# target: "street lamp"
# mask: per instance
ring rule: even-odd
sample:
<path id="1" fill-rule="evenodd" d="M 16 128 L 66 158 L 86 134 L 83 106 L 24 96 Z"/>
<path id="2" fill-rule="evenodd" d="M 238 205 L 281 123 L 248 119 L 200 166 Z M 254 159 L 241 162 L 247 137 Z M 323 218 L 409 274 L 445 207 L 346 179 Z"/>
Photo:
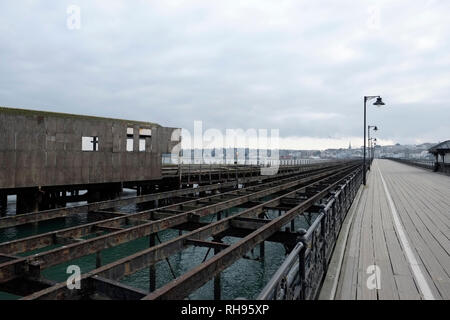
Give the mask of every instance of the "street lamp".
<path id="1" fill-rule="evenodd" d="M 363 160 L 363 184 L 366 185 L 366 107 L 367 101 L 369 101 L 376 98 L 376 101 L 372 104 L 376 106 L 380 106 L 385 105 L 385 104 L 380 96 L 364 96 L 364 141 Z"/>
<path id="2" fill-rule="evenodd" d="M 375 147 L 377 142 L 377 138 L 372 138 L 372 149 L 371 154 L 372 160 L 370 161 L 373 161 L 374 157 Z"/>
<path id="3" fill-rule="evenodd" d="M 373 126 L 369 125 L 368 128 L 368 141 L 371 141 L 370 133 L 370 129 L 373 129 L 373 131 L 378 131 L 378 130 L 377 126 Z M 371 165 L 373 157 L 371 155 L 372 151 L 371 144 L 370 142 L 369 151 L 369 159 L 371 159 L 369 163 L 369 168 L 368 166 L 369 171 L 371 169 Z"/>
<path id="4" fill-rule="evenodd" d="M 373 161 L 374 157 L 374 146 L 377 140 L 376 138 L 370 138 L 368 139 L 369 143 L 369 160 L 370 158 L 369 165 L 369 169 L 370 171 L 371 162 Z"/>

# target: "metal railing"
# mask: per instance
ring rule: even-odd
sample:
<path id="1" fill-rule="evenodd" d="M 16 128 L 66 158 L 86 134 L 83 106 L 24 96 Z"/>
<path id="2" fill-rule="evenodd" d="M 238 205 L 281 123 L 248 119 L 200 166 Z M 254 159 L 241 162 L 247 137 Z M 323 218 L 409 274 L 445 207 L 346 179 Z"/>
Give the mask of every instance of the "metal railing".
<path id="1" fill-rule="evenodd" d="M 423 168 L 433 170 L 437 169 L 436 168 L 436 164 L 434 160 L 416 159 L 393 158 L 384 158 L 391 160 L 410 165 L 412 165 Z"/>
<path id="2" fill-rule="evenodd" d="M 327 161 L 331 161 L 328 159 L 317 159 L 313 158 L 295 159 L 286 159 L 264 158 L 249 158 L 225 159 L 202 157 L 191 158 L 183 157 L 179 159 L 173 159 L 170 154 L 162 154 L 162 165 L 178 165 L 179 161 L 182 164 L 198 164 L 231 165 L 235 164 L 240 165 L 257 165 L 261 166 L 266 165 L 296 165 L 313 164 Z"/>
<path id="3" fill-rule="evenodd" d="M 258 296 L 258 300 L 278 300 L 315 299 L 318 295 L 321 284 L 327 270 L 341 226 L 362 182 L 362 170 L 359 169 L 341 185 L 317 206 L 321 208 L 317 217 L 308 230 L 302 229 L 298 230 L 299 236 L 299 241 L 280 267 Z"/>

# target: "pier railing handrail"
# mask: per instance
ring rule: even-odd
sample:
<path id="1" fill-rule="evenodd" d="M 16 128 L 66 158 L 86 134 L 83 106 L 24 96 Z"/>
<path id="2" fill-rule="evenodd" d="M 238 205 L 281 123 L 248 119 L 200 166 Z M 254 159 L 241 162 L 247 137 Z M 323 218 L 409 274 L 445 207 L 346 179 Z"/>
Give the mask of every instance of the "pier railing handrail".
<path id="1" fill-rule="evenodd" d="M 301 235 L 297 244 L 257 297 L 258 300 L 282 300 L 305 299 L 313 299 L 317 297 L 323 279 L 326 273 L 340 229 L 348 211 L 357 192 L 362 183 L 362 171 L 358 170 L 351 178 L 347 179 L 345 183 L 341 185 L 340 189 L 335 192 L 320 205 L 321 208 L 317 217 L 307 230 L 303 229 L 299 230 Z"/>

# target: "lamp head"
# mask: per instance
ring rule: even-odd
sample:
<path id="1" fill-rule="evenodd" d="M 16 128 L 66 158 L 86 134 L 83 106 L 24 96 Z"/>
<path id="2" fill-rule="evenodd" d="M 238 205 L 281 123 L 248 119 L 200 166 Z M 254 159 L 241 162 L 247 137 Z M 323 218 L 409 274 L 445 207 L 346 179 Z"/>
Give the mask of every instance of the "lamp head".
<path id="1" fill-rule="evenodd" d="M 386 104 L 383 102 L 381 97 L 376 98 L 378 99 L 372 104 L 376 106 L 381 106 Z"/>

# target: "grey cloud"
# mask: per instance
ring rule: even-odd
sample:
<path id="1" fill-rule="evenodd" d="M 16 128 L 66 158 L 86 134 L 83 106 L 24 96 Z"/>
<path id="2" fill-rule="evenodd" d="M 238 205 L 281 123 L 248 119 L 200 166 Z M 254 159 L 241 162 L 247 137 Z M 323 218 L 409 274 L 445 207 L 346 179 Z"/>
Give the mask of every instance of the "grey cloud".
<path id="1" fill-rule="evenodd" d="M 447 101 L 450 82 L 449 23 L 450 4 L 446 1 L 403 1 L 392 3 L 388 1 L 251 1 L 244 5 L 239 2 L 185 1 L 143 1 L 139 2 L 101 1 L 31 1 L 23 3 L 3 2 L 0 6 L 0 75 L 0 105 L 145 120 L 192 129 L 193 120 L 204 120 L 204 128 L 279 128 L 282 136 L 346 139 L 353 136 L 360 136 L 362 129 L 362 95 L 367 94 L 381 94 L 388 104 L 383 110 L 369 109 L 369 121 L 380 125 L 379 138 L 405 143 L 427 140 L 432 141 L 448 139 L 449 110 Z M 81 30 L 71 31 L 66 28 L 66 8 L 70 3 L 81 6 Z M 367 27 L 368 8 L 375 4 L 380 7 L 380 27 L 377 31 Z M 332 114 L 337 116 L 323 117 L 319 114 Z"/>

